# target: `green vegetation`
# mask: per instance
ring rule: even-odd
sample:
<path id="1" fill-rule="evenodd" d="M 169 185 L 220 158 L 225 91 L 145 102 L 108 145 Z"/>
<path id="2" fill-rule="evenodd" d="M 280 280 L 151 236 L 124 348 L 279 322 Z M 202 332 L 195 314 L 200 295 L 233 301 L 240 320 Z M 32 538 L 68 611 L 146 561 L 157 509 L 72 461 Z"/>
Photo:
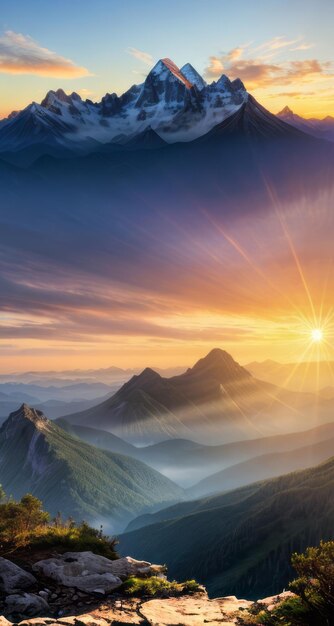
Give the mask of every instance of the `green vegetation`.
<path id="1" fill-rule="evenodd" d="M 122 553 L 128 553 L 139 559 L 166 563 L 171 576 L 178 580 L 194 578 L 207 587 L 211 596 L 234 595 L 254 600 L 278 593 L 287 586 L 293 575 L 293 569 L 290 563 L 290 555 L 295 552 L 302 552 L 308 545 L 318 545 L 320 540 L 333 540 L 334 501 L 333 497 L 334 481 L 334 458 L 322 465 L 245 487 L 232 492 L 174 506 L 150 516 L 151 525 L 123 534 L 120 538 L 120 549 Z"/>
<path id="2" fill-rule="evenodd" d="M 141 578 L 131 577 L 123 584 L 123 591 L 129 595 L 139 597 L 144 597 L 146 596 L 151 597 L 168 595 L 169 596 L 174 596 L 195 593 L 200 590 L 199 584 L 194 580 L 190 580 L 183 583 L 178 583 L 175 581 L 170 582 L 166 579 L 155 576 L 147 578 Z"/>
<path id="3" fill-rule="evenodd" d="M 250 626 L 254 624 L 266 626 L 329 626 L 333 624 L 334 614 L 334 542 L 321 542 L 319 547 L 308 548 L 303 554 L 294 554 L 292 558 L 292 564 L 299 576 L 290 584 L 290 588 L 297 596 L 288 598 L 271 611 L 257 603 L 251 609 L 248 616 L 240 618 L 239 623 L 244 626 Z"/>
<path id="4" fill-rule="evenodd" d="M 41 501 L 30 494 L 24 495 L 18 503 L 10 498 L 6 500 L 4 492 L 0 486 L 0 556 L 25 553 L 33 553 L 37 551 L 80 551 L 89 550 L 112 559 L 118 558 L 115 549 L 116 541 L 102 534 L 102 530 L 96 530 L 84 522 L 77 525 L 72 519 L 63 521 L 59 513 L 54 520 L 50 520 L 49 514 L 43 510 Z"/>
<path id="5" fill-rule="evenodd" d="M 135 515 L 155 506 L 183 499 L 183 490 L 166 478 L 140 461 L 118 454 L 100 450 L 74 437 L 33 409 L 23 405 L 20 410 L 12 414 L 0 429 L 0 479 L 6 491 L 16 499 L 20 499 L 25 493 L 31 493 L 41 500 L 51 515 L 56 515 L 59 509 L 66 515 L 72 515 L 76 521 L 84 519 L 91 523 L 99 519 L 105 524 L 111 524 L 112 532 L 116 532 Z"/>

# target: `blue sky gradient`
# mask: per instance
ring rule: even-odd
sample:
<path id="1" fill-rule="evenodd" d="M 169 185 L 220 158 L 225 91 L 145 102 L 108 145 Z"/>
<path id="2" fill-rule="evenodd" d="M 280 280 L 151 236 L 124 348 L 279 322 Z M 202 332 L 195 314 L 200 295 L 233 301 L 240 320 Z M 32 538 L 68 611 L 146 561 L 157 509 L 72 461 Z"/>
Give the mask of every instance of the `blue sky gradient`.
<path id="1" fill-rule="evenodd" d="M 151 55 L 153 61 L 168 55 L 180 66 L 189 61 L 202 73 L 207 66 L 209 57 L 223 55 L 240 46 L 249 46 L 254 57 L 254 49 L 278 37 L 306 43 L 310 48 L 295 50 L 285 46 L 276 50 L 275 62 L 284 63 L 297 60 L 316 59 L 327 64 L 333 60 L 332 26 L 334 19 L 334 3 L 328 0 L 265 0 L 232 2 L 227 0 L 171 0 L 167 3 L 163 0 L 97 0 L 93 2 L 84 0 L 59 0 L 55 3 L 42 0 L 13 0 L 9 2 L 0 0 L 0 36 L 8 30 L 30 37 L 40 45 L 87 69 L 90 75 L 77 78 L 64 78 L 23 74 L 0 73 L 0 88 L 1 94 L 0 115 L 4 115 L 14 108 L 21 108 L 33 100 L 41 101 L 47 90 L 62 86 L 67 91 L 77 90 L 84 96 L 97 100 L 108 91 L 124 92 L 131 84 L 141 82 L 150 66 L 133 57 L 128 50 L 134 48 Z M 328 99 L 328 92 L 322 106 L 316 105 L 307 80 L 308 88 L 302 102 L 297 102 L 297 108 L 313 113 L 330 113 L 333 101 Z M 258 95 L 274 110 L 283 103 L 279 98 L 270 103 L 261 87 Z M 331 86 L 322 80 L 321 86 L 328 90 Z"/>

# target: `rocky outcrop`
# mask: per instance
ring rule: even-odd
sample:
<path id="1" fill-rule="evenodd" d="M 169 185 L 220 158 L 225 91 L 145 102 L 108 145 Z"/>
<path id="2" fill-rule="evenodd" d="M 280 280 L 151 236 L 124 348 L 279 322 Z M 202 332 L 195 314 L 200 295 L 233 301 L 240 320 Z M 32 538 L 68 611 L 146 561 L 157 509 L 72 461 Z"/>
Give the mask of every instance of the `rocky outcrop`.
<path id="1" fill-rule="evenodd" d="M 36 578 L 31 574 L 22 569 L 12 562 L 0 556 L 0 592 L 3 592 L 7 594 L 14 593 L 29 588 L 36 583 Z"/>
<path id="2" fill-rule="evenodd" d="M 163 575 L 164 569 L 162 566 L 153 565 L 144 561 L 138 561 L 129 557 L 121 558 L 113 561 L 99 555 L 88 551 L 84 552 L 70 552 L 51 558 L 37 562 L 33 566 L 33 571 L 57 582 L 66 587 L 72 587 L 88 593 L 97 593 L 108 594 L 121 586 L 124 580 L 131 576 L 145 577 L 155 575 Z"/>
<path id="3" fill-rule="evenodd" d="M 102 556 L 96 555 L 91 552 L 68 552 L 68 553 L 44 560 L 38 562 L 33 565 L 33 571 L 57 582 L 67 587 L 73 587 L 82 591 L 92 593 L 109 593 L 121 586 L 122 582 L 121 578 L 115 575 L 113 571 L 113 561 Z"/>
<path id="4" fill-rule="evenodd" d="M 158 626 L 203 626 L 207 624 L 214 626 L 234 626 L 236 622 L 236 617 L 240 609 L 245 609 L 252 603 L 232 597 L 210 600 L 206 593 L 199 593 L 191 596 L 149 600 L 145 601 L 137 599 L 116 599 L 105 602 L 98 608 L 88 613 L 55 619 L 46 617 L 29 619 L 19 622 L 19 626 L 73 626 L 113 626 L 117 625 Z M 0 626 L 12 626 L 7 622 Z"/>
<path id="5" fill-rule="evenodd" d="M 238 624 L 238 615 L 250 607 L 252 602 L 245 600 L 239 600 L 233 596 L 213 599 L 209 599 L 204 588 L 198 586 L 190 593 L 191 587 L 184 585 L 166 585 L 164 580 L 158 597 L 153 599 L 146 596 L 136 597 L 129 597 L 126 586 L 121 587 L 130 577 L 145 578 L 156 577 L 151 582 L 155 584 L 158 578 L 166 579 L 164 567 L 126 557 L 113 561 L 88 551 L 86 552 L 69 552 L 39 561 L 32 566 L 34 576 L 4 558 L 0 560 L 0 571 L 3 580 L 5 571 L 10 574 L 0 593 L 0 613 L 4 612 L 4 617 L 0 617 L 0 626 L 9 626 L 13 624 L 21 626 L 112 626 L 118 625 L 157 626 L 203 626 L 208 623 L 212 626 L 232 626 Z M 270 610 L 292 593 L 285 592 L 278 596 L 267 598 L 260 601 Z"/>

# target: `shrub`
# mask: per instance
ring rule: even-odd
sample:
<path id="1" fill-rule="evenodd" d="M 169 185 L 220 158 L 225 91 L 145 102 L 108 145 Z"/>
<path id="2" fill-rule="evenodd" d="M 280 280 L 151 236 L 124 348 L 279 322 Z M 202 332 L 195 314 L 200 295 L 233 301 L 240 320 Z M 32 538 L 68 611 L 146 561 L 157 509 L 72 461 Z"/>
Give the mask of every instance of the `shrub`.
<path id="1" fill-rule="evenodd" d="M 250 626 L 254 624 L 266 626 L 329 626 L 334 623 L 334 541 L 329 542 L 321 542 L 320 546 L 308 548 L 303 554 L 293 554 L 292 559 L 292 564 L 299 576 L 290 584 L 290 588 L 297 596 L 288 598 L 270 612 L 260 604 L 254 604 L 247 613 L 239 618 L 239 625 Z"/>
<path id="2" fill-rule="evenodd" d="M 201 587 L 193 580 L 187 581 L 184 583 L 178 583 L 174 581 L 170 582 L 166 579 L 155 576 L 144 578 L 131 577 L 125 581 L 122 588 L 125 593 L 132 596 L 140 596 L 138 597 L 146 596 L 153 597 L 163 595 L 168 595 L 173 596 L 194 593 L 198 591 Z"/>
<path id="3" fill-rule="evenodd" d="M 0 556 L 5 556 L 19 551 L 23 549 L 36 550 L 45 550 L 49 549 L 61 551 L 83 551 L 88 550 L 112 559 L 118 558 L 115 548 L 116 540 L 103 535 L 102 530 L 94 529 L 84 522 L 77 526 L 72 519 L 63 521 L 59 513 L 54 520 L 50 520 L 49 514 L 43 510 L 41 501 L 30 494 L 25 495 L 19 502 L 9 499 L 4 502 L 5 496 L 0 486 Z"/>

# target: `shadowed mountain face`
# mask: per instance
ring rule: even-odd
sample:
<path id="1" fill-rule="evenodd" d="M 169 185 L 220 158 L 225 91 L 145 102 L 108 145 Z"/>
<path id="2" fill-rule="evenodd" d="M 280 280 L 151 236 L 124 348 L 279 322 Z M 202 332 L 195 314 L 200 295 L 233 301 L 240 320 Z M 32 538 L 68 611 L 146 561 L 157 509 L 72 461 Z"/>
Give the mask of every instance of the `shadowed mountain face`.
<path id="1" fill-rule="evenodd" d="M 11 414 L 0 430 L 0 473 L 2 485 L 6 492 L 14 497 L 19 498 L 26 493 L 32 493 L 42 500 L 46 509 L 54 515 L 60 510 L 64 516 L 70 515 L 79 521 L 86 519 L 96 524 L 102 522 L 113 532 L 119 530 L 124 524 L 141 510 L 181 499 L 184 492 L 172 482 L 141 462 L 119 454 L 99 450 L 75 438 L 45 417 L 41 412 L 31 408 L 23 404 L 20 409 Z"/>
<path id="2" fill-rule="evenodd" d="M 278 118 L 295 127 L 302 131 L 323 139 L 334 141 L 334 117 L 328 116 L 322 119 L 312 118 L 304 118 L 295 113 L 286 105 L 277 115 Z"/>
<path id="3" fill-rule="evenodd" d="M 132 553 L 137 558 L 146 558 L 167 564 L 170 575 L 178 579 L 195 578 L 206 585 L 210 594 L 217 597 L 232 594 L 253 599 L 278 593 L 287 585 L 292 576 L 290 557 L 293 551 L 303 551 L 308 545 L 317 545 L 320 540 L 333 539 L 334 504 L 332 496 L 334 476 L 334 459 L 327 462 L 311 469 L 277 478 L 218 496 L 181 504 L 161 511 L 147 519 L 149 526 L 122 535 L 120 539 L 120 550 L 122 554 Z"/>
<path id="4" fill-rule="evenodd" d="M 133 443 L 145 444 L 170 438 L 190 438 L 202 442 L 213 443 L 258 437 L 265 435 L 305 429 L 305 425 L 312 426 L 319 417 L 314 399 L 311 394 L 300 394 L 284 390 L 257 380 L 246 370 L 233 360 L 229 354 L 219 349 L 215 349 L 184 373 L 170 378 L 164 378 L 149 368 L 145 369 L 140 375 L 134 376 L 109 399 L 102 403 L 85 411 L 65 417 L 69 423 L 98 427 L 111 432 Z M 330 410 L 330 403 L 325 403 L 323 410 L 323 420 Z"/>

